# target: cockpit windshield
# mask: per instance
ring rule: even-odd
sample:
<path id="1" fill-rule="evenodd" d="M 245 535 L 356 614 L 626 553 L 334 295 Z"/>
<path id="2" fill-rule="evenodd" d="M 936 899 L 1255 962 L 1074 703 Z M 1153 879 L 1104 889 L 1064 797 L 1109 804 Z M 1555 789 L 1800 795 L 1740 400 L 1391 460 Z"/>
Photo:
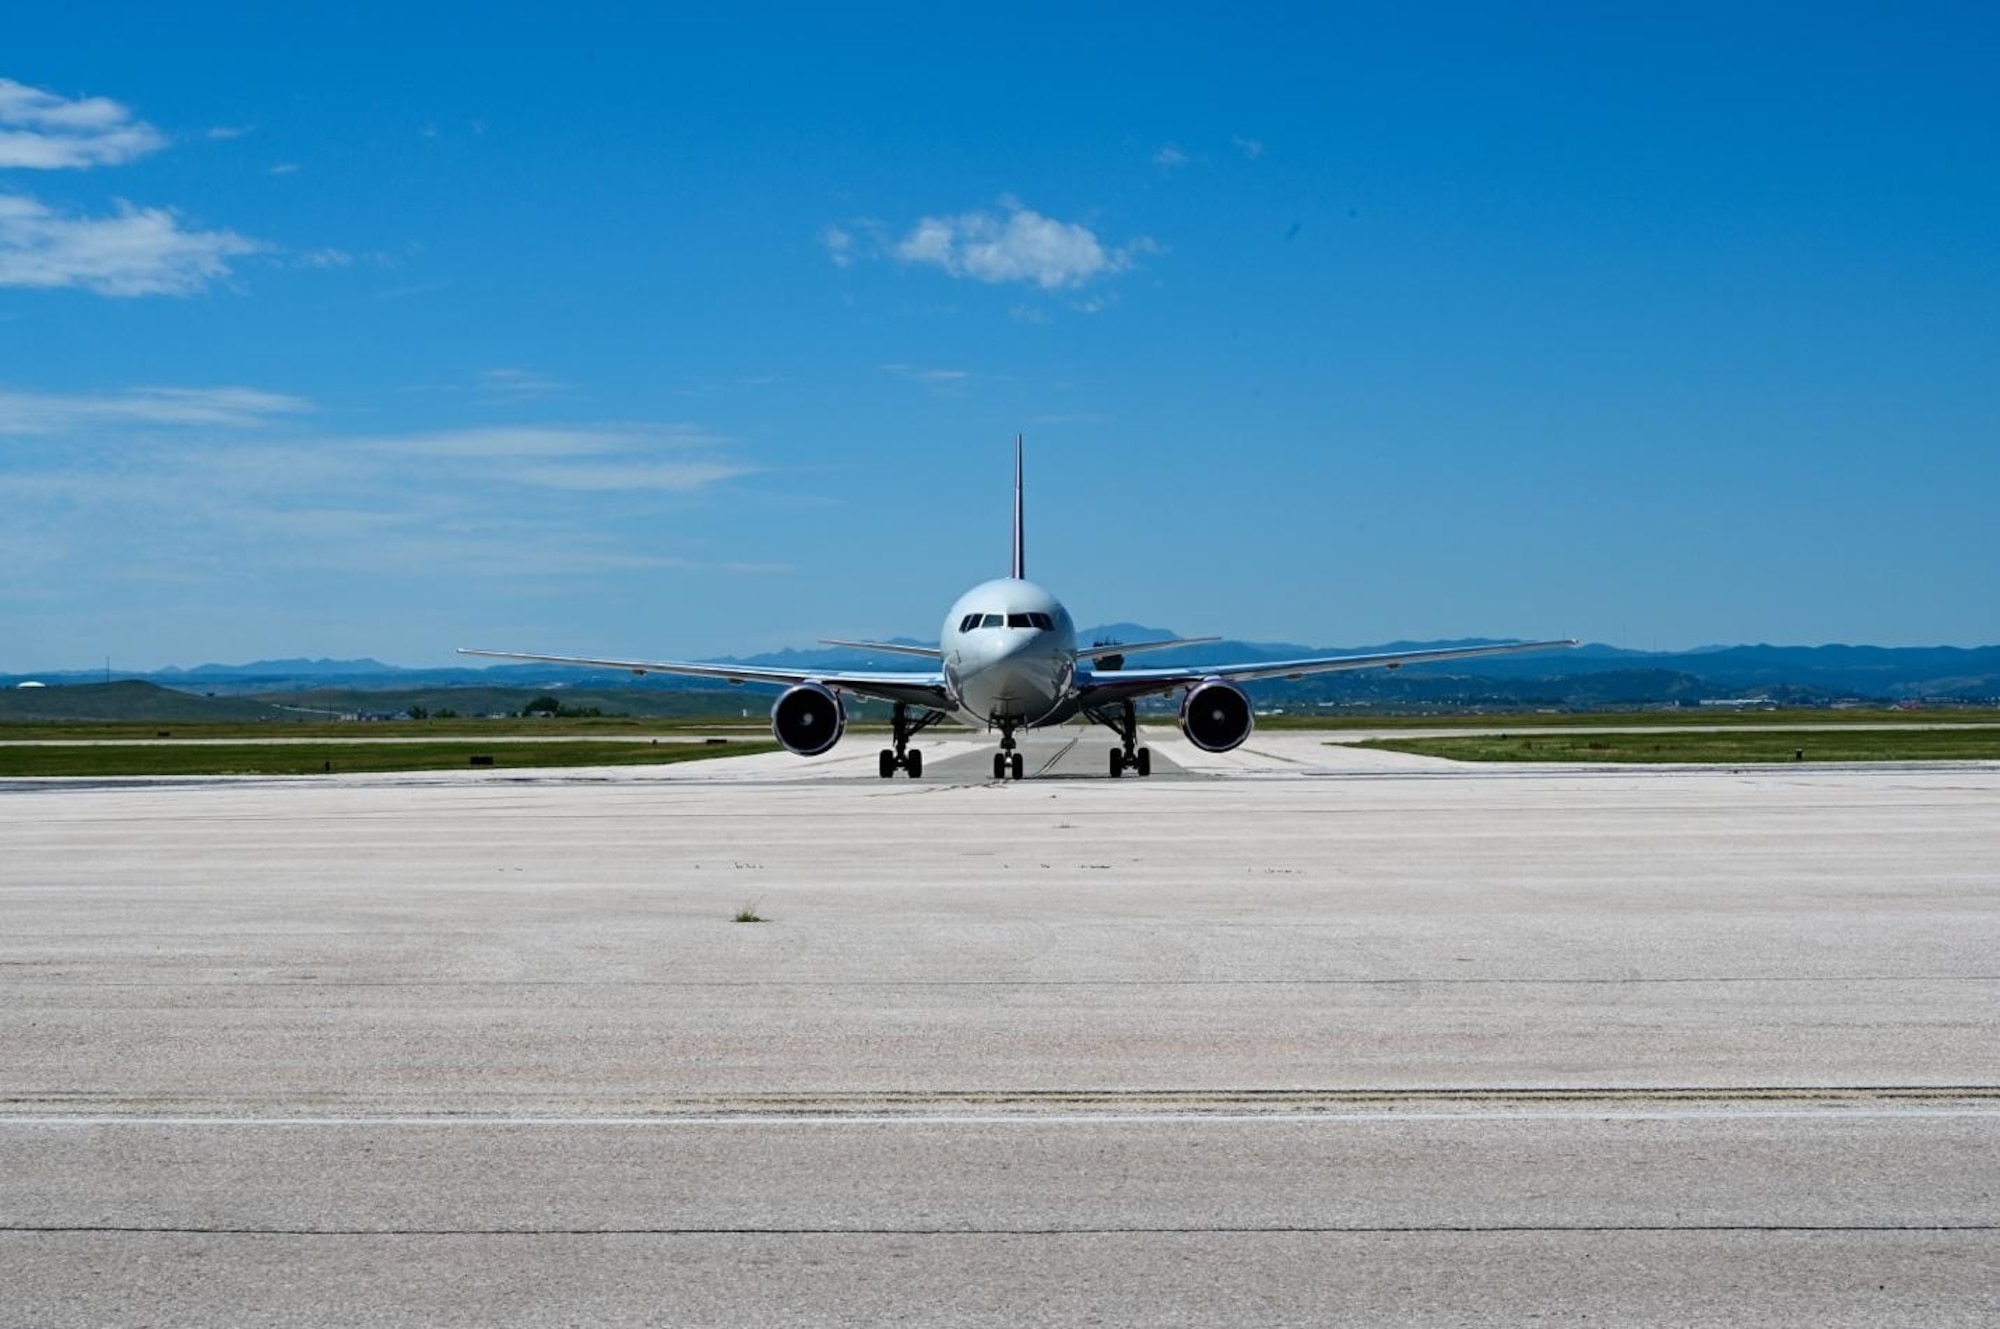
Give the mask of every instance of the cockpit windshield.
<path id="1" fill-rule="evenodd" d="M 1032 611 L 1028 612 L 996 613 L 971 613 L 964 615 L 957 626 L 961 633 L 986 628 L 1009 628 L 1048 631 L 1055 627 L 1053 616 L 1046 612 Z"/>

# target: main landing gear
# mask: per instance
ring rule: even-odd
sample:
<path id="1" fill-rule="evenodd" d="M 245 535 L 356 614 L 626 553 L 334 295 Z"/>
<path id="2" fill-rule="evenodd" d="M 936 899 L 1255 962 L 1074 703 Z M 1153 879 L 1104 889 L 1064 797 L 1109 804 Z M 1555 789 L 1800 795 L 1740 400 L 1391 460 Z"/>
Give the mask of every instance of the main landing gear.
<path id="1" fill-rule="evenodd" d="M 909 742 L 917 733 L 944 718 L 945 712 L 927 710 L 913 722 L 909 719 L 909 707 L 903 703 L 896 703 L 892 713 L 893 749 L 882 749 L 879 755 L 879 776 L 884 779 L 892 778 L 898 769 L 905 770 L 911 779 L 921 778 L 923 766 L 921 751 L 909 748 Z"/>
<path id="2" fill-rule="evenodd" d="M 993 780 L 1004 781 L 1010 777 L 1016 780 L 1024 779 L 1024 756 L 1017 750 L 1013 735 L 1015 726 L 1011 723 L 999 722 L 1002 731 L 1001 750 L 993 757 Z"/>
<path id="3" fill-rule="evenodd" d="M 1142 778 L 1151 774 L 1151 758 L 1150 749 L 1137 746 L 1137 723 L 1135 709 L 1129 700 L 1112 707 L 1086 711 L 1087 718 L 1114 730 L 1121 738 L 1121 746 L 1109 749 L 1109 776 L 1119 778 L 1129 769 Z"/>

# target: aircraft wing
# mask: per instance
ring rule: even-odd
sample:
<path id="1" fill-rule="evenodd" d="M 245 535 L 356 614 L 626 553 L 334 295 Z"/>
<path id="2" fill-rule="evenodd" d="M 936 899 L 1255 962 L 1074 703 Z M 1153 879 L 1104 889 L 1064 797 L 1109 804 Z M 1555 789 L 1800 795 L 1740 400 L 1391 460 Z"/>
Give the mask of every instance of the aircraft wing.
<path id="1" fill-rule="evenodd" d="M 1410 664 L 1439 662 L 1576 647 L 1577 639 L 1389 653 L 1380 653 L 1226 665 L 1094 671 L 1079 683 L 1080 698 L 1086 706 L 1190 687 L 1212 677 L 1238 683 L 1279 678 L 1296 679 L 1312 674 L 1379 667 L 1396 668 Z"/>
<path id="2" fill-rule="evenodd" d="M 1212 643 L 1222 638 L 1214 636 L 1195 638 L 1179 638 L 1127 644 L 1109 643 L 1080 648 L 1076 652 L 1078 658 L 1094 660 L 1111 656 L 1116 656 Z"/>
<path id="3" fill-rule="evenodd" d="M 874 642 L 839 639 L 820 639 L 823 645 L 880 653 L 897 654 L 937 660 L 942 658 L 941 648 L 899 643 Z"/>
<path id="4" fill-rule="evenodd" d="M 621 660 L 506 652 L 460 648 L 459 654 L 497 659 L 625 670 L 637 675 L 656 673 L 718 680 L 734 685 L 755 683 L 785 686 L 816 681 L 838 692 L 941 710 L 953 709 L 940 671 L 876 671 L 870 672 L 785 669 L 727 664 Z"/>

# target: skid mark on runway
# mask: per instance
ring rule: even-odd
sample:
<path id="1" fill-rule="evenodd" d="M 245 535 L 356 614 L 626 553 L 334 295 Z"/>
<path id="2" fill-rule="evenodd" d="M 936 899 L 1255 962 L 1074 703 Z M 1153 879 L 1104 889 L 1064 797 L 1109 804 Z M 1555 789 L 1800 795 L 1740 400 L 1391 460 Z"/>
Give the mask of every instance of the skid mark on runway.
<path id="1" fill-rule="evenodd" d="M 1054 753 L 1046 758 L 1037 769 L 1036 775 L 1045 775 L 1053 772 L 1078 745 L 1081 740 L 1081 735 L 1070 738 Z"/>
<path id="2" fill-rule="evenodd" d="M 1954 1085 L 1418 1088 L 1414 1089 L 996 1090 L 709 1094 L 574 1103 L 574 1107 L 486 1112 L 462 1106 L 429 1112 L 340 1110 L 338 1098 L 320 1097 L 311 1108 L 215 1103 L 212 1111 L 168 1109 L 159 1099 L 131 1100 L 126 1112 L 115 1095 L 20 1097 L 0 1104 L 0 1130 L 115 1127 L 202 1128 L 576 1128 L 759 1125 L 958 1125 L 1133 1124 L 1179 1122 L 1278 1124 L 1429 1120 L 1682 1119 L 1755 1116 L 1866 1118 L 2000 1117 L 2000 1084 Z"/>

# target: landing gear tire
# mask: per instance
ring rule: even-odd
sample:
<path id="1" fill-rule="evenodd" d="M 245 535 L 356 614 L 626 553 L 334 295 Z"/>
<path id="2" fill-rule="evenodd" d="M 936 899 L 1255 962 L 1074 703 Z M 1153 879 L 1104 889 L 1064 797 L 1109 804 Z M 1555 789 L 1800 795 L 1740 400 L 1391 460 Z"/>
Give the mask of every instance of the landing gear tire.
<path id="1" fill-rule="evenodd" d="M 1086 718 L 1113 730 L 1121 738 L 1121 745 L 1109 750 L 1108 771 L 1111 778 L 1120 778 L 1128 770 L 1143 778 L 1151 775 L 1151 750 L 1137 746 L 1138 728 L 1136 712 L 1131 702 L 1125 701 L 1112 706 L 1084 709 Z"/>
<path id="2" fill-rule="evenodd" d="M 1013 779 L 1018 780 L 1024 778 L 1024 756 L 1019 752 L 1014 752 L 1011 757 L 1011 773 Z"/>
<path id="3" fill-rule="evenodd" d="M 1007 779 L 1008 768 L 1007 755 L 1003 753 L 996 753 L 993 758 L 993 777 L 997 782 Z"/>
<path id="4" fill-rule="evenodd" d="M 1151 758 L 1150 749 L 1138 748 L 1129 755 L 1121 748 L 1114 747 L 1109 750 L 1108 772 L 1112 778 L 1120 778 L 1128 770 L 1133 770 L 1141 779 L 1151 775 Z"/>
<path id="5" fill-rule="evenodd" d="M 891 721 L 894 748 L 882 750 L 879 761 L 880 778 L 890 779 L 898 769 L 906 771 L 911 779 L 921 778 L 923 765 L 920 751 L 910 748 L 908 744 L 913 736 L 944 717 L 942 712 L 926 710 L 913 722 L 910 717 L 910 708 L 906 703 L 895 703 Z"/>

